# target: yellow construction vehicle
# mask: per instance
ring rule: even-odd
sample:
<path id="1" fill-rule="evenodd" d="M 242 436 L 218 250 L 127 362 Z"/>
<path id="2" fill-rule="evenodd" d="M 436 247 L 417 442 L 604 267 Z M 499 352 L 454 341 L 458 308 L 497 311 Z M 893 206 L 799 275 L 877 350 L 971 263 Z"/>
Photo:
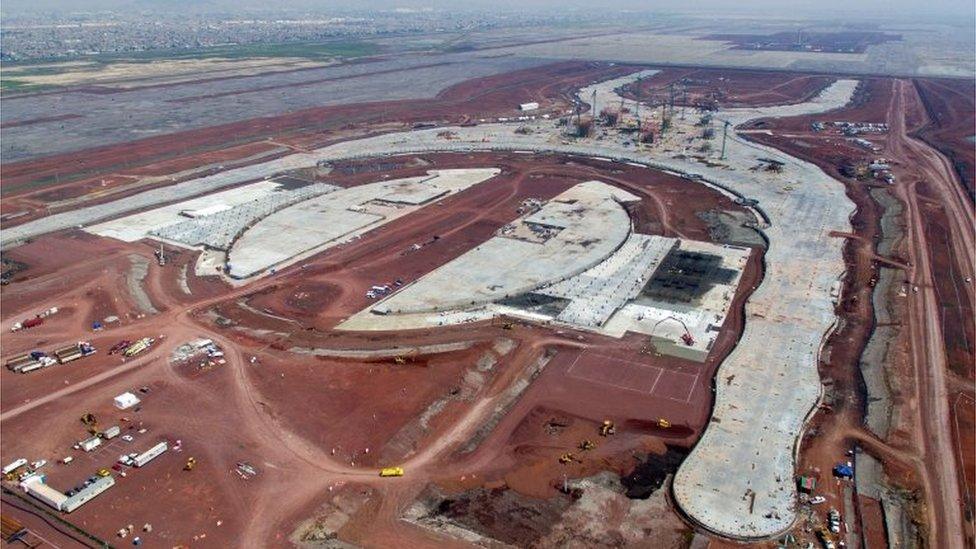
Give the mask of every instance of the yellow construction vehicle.
<path id="1" fill-rule="evenodd" d="M 96 474 L 100 477 L 106 477 L 110 475 L 110 471 L 106 468 L 102 468 L 98 470 Z"/>
<path id="2" fill-rule="evenodd" d="M 99 431 L 97 421 L 94 415 L 90 413 L 85 413 L 80 417 L 81 422 L 86 426 L 89 433 L 93 435 L 97 435 Z"/>
<path id="3" fill-rule="evenodd" d="M 195 468 L 196 461 L 195 457 L 189 457 L 187 460 L 183 469 L 186 471 L 191 471 Z"/>
<path id="4" fill-rule="evenodd" d="M 406 358 L 402 356 L 398 356 L 394 357 L 394 362 L 397 364 L 405 364 L 406 362 Z"/>
<path id="5" fill-rule="evenodd" d="M 606 437 L 615 433 L 615 426 L 612 420 L 604 420 L 600 428 L 599 432 L 600 436 Z"/>
<path id="6" fill-rule="evenodd" d="M 581 441 L 578 446 L 580 450 L 586 451 L 595 449 L 596 445 L 590 440 L 586 439 Z"/>
<path id="7" fill-rule="evenodd" d="M 658 426 L 662 428 L 669 428 L 672 426 L 671 425 L 670 421 L 664 418 L 659 418 L 658 421 Z"/>
<path id="8" fill-rule="evenodd" d="M 514 329 L 516 323 L 512 322 L 507 322 L 502 325 L 502 329 L 506 330 L 510 330 Z"/>
<path id="9" fill-rule="evenodd" d="M 381 477 L 401 477 L 404 475 L 404 471 L 402 467 L 385 467 L 380 470 L 379 475 Z"/>
<path id="10" fill-rule="evenodd" d="M 567 464 L 573 462 L 575 459 L 575 455 L 571 453 L 565 453 L 559 457 L 559 463 L 563 464 Z"/>

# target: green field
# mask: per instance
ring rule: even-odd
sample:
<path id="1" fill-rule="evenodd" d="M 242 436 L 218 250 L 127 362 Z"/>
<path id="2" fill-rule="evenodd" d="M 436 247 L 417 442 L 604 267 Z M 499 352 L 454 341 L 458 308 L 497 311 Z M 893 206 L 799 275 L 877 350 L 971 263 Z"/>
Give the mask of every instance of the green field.
<path id="1" fill-rule="evenodd" d="M 70 63 L 76 61 L 82 61 L 99 65 L 109 65 L 115 63 L 148 63 L 157 61 L 201 59 L 300 58 L 316 61 L 326 61 L 336 59 L 349 59 L 373 55 L 382 50 L 377 44 L 358 41 L 332 41 L 317 43 L 295 43 L 232 45 L 187 49 L 173 49 L 138 52 L 115 53 L 84 56 L 68 59 L 40 59 L 18 62 L 4 62 L 3 67 L 16 70 L 12 73 L 0 74 L 0 91 L 8 93 L 34 92 L 56 87 L 30 84 L 23 81 L 23 77 L 60 74 L 64 72 L 76 71 L 80 68 Z"/>

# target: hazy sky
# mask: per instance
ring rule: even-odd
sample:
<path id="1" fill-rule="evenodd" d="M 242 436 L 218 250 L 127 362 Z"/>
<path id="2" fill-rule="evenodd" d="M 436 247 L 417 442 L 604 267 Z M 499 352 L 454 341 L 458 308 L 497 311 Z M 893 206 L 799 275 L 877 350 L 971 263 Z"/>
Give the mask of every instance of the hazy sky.
<path id="1" fill-rule="evenodd" d="M 948 16 L 970 19 L 976 16 L 976 0 L 671 0 L 280 0 L 270 2 L 266 0 L 5 0 L 2 4 L 3 12 L 39 11 L 57 11 L 61 12 L 117 9 L 175 9 L 232 11 L 236 9 L 267 9 L 272 7 L 327 11 L 334 8 L 375 9 L 388 9 L 402 7 L 464 10 L 464 8 L 515 11 L 522 9 L 542 10 L 591 9 L 598 5 L 600 10 L 679 11 L 753 12 L 767 16 L 815 15 L 825 19 L 853 13 L 864 16 L 875 15 L 880 18 L 905 17 L 942 18 Z"/>

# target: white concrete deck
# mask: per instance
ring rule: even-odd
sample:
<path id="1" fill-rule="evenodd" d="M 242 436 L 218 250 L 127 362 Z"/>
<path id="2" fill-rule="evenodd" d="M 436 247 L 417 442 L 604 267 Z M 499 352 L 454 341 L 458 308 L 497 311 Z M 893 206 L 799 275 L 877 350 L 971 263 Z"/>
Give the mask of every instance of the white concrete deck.
<path id="1" fill-rule="evenodd" d="M 522 223 L 539 223 L 563 229 L 544 242 L 533 242 L 500 236 L 494 237 L 454 260 L 444 265 L 373 307 L 373 311 L 382 314 L 398 314 L 468 309 L 527 292 L 548 284 L 574 276 L 602 261 L 623 243 L 630 231 L 630 219 L 620 202 L 637 198 L 624 191 L 597 181 L 589 181 L 575 186 L 546 203 L 541 210 L 523 218 Z"/>
<path id="2" fill-rule="evenodd" d="M 282 209 L 262 219 L 244 232 L 230 250 L 227 261 L 230 276 L 240 279 L 247 278 L 276 267 L 282 266 L 298 258 L 323 251 L 347 239 L 392 221 L 435 201 L 496 176 L 498 168 L 479 169 L 436 170 L 425 176 L 387 181 L 358 186 L 319 196 Z M 383 214 L 368 210 L 370 201 L 399 202 L 398 207 L 382 207 Z"/>

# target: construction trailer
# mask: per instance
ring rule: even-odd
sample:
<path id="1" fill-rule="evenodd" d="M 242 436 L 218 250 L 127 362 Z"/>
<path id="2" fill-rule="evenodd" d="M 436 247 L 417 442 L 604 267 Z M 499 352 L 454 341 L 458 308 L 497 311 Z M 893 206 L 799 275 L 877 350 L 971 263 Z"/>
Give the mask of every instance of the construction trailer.
<path id="1" fill-rule="evenodd" d="M 168 444 L 166 441 L 162 441 L 143 453 L 137 456 L 133 460 L 133 465 L 138 468 L 143 466 L 168 450 Z"/>
<path id="2" fill-rule="evenodd" d="M 109 440 L 114 438 L 120 434 L 121 430 L 119 426 L 111 426 L 103 431 L 101 434 L 102 438 Z"/>
<path id="3" fill-rule="evenodd" d="M 57 510 L 61 510 L 63 505 L 69 498 L 64 494 L 46 484 L 46 477 L 43 475 L 36 475 L 28 479 L 21 483 L 21 487 L 30 495 L 51 507 Z"/>
<path id="4" fill-rule="evenodd" d="M 102 440 L 97 436 L 93 436 L 87 439 L 86 439 L 79 442 L 79 446 L 86 452 L 90 452 L 92 451 L 102 444 Z"/>
<path id="5" fill-rule="evenodd" d="M 28 460 L 24 458 L 20 458 L 6 465 L 2 469 L 2 474 L 6 475 L 13 472 L 22 467 L 28 464 Z"/>
<path id="6" fill-rule="evenodd" d="M 115 483 L 114 477 L 110 476 L 100 477 L 91 484 L 67 499 L 61 506 L 61 510 L 66 513 L 70 513 L 114 485 Z"/>
<path id="7" fill-rule="evenodd" d="M 528 103 L 523 103 L 519 105 L 519 111 L 533 111 L 539 109 L 540 105 L 538 102 L 526 102 Z"/>

